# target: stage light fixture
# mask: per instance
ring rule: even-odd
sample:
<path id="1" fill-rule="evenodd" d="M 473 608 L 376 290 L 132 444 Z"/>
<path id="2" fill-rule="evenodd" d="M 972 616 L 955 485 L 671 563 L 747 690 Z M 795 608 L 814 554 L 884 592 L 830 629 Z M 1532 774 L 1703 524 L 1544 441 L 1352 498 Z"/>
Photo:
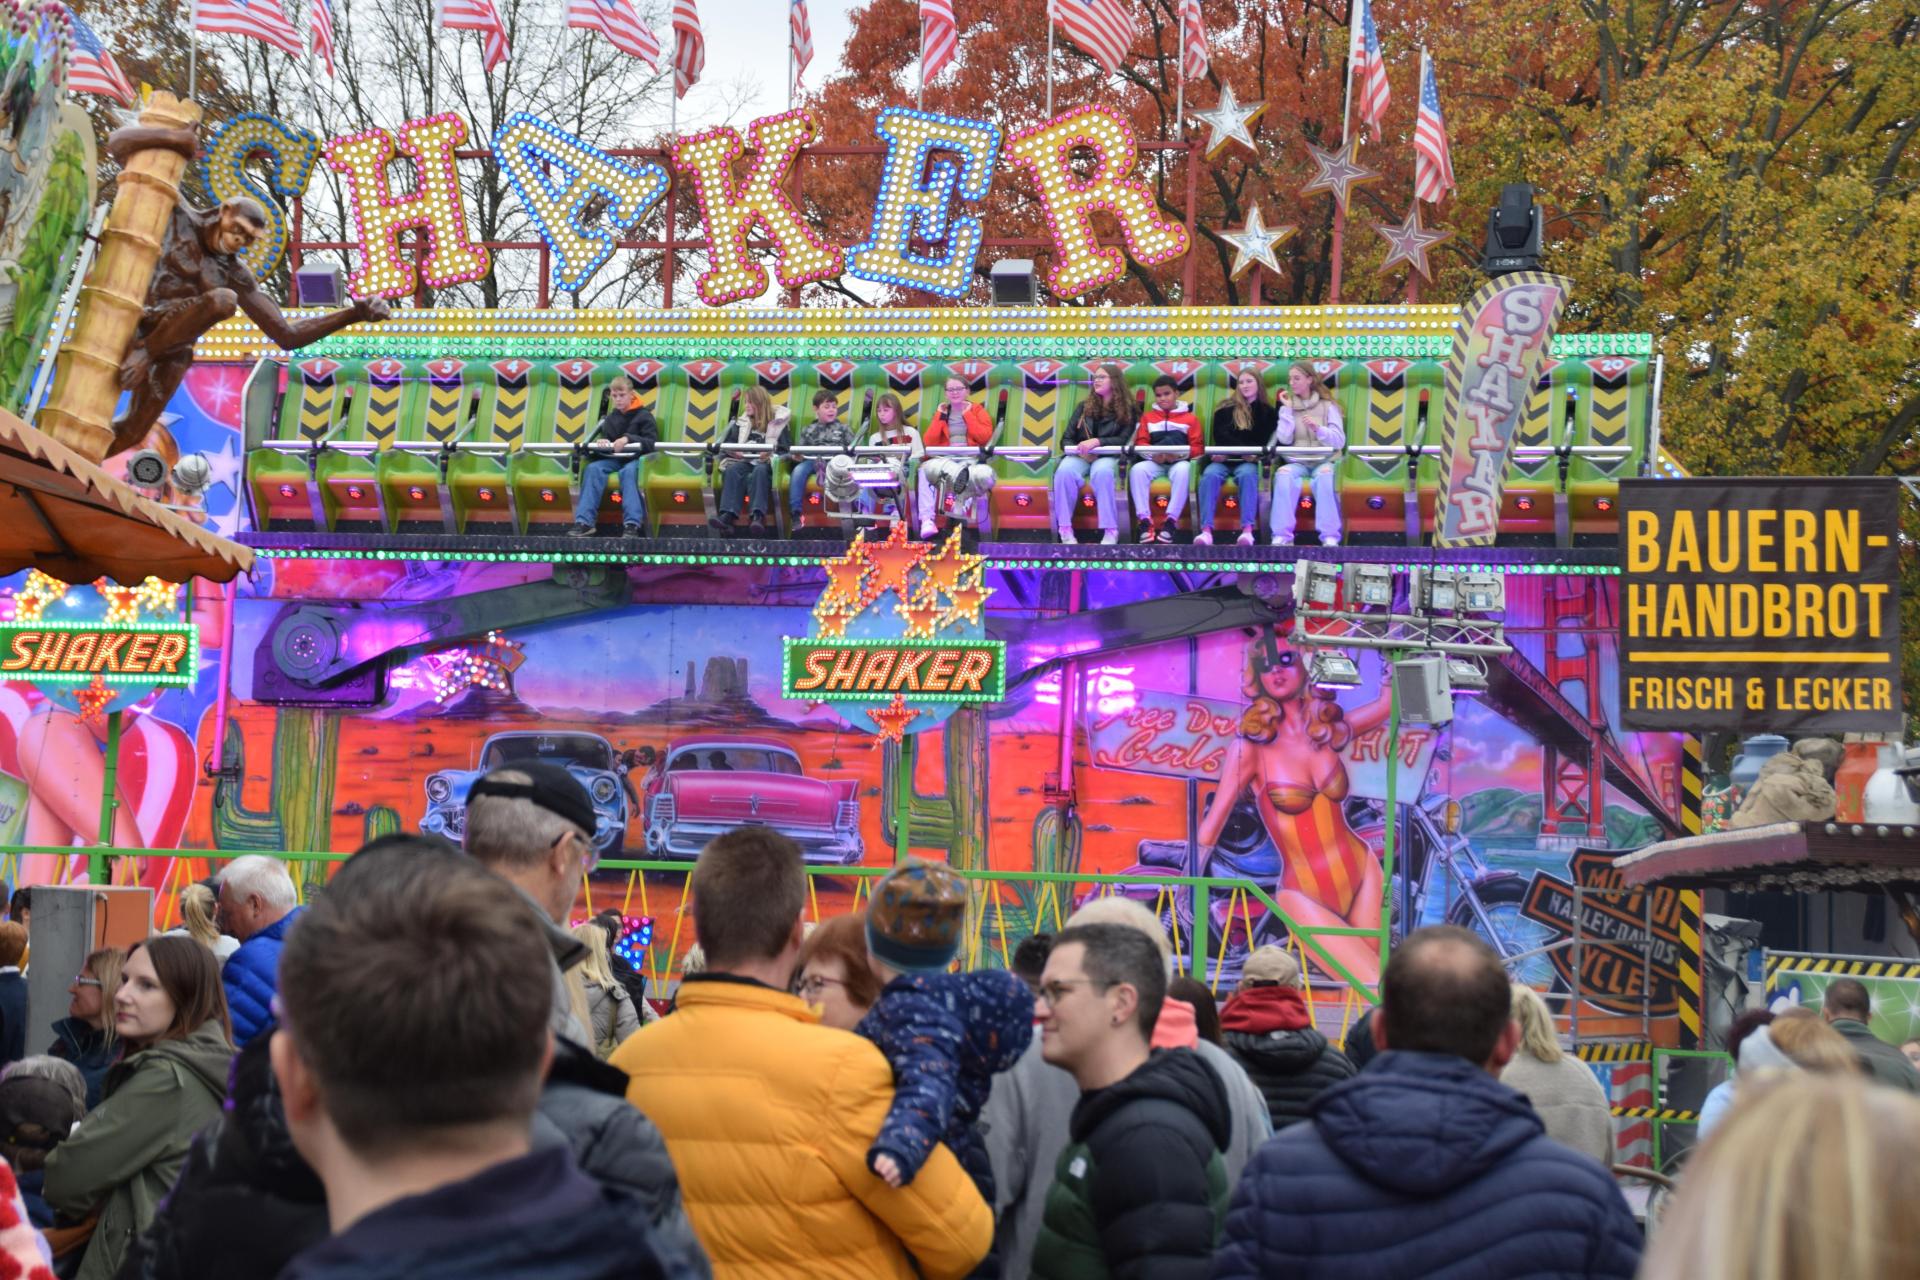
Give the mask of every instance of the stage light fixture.
<path id="1" fill-rule="evenodd" d="M 1003 259 L 993 264 L 989 272 L 991 306 L 996 307 L 1033 306 L 1038 304 L 1037 278 L 1033 259 Z"/>
<path id="2" fill-rule="evenodd" d="M 1499 613 L 1504 607 L 1504 583 L 1501 575 L 1479 572 L 1462 574 L 1459 581 L 1460 609 L 1472 613 Z"/>
<path id="3" fill-rule="evenodd" d="M 1362 564 L 1354 567 L 1353 575 L 1355 580 L 1354 602 L 1361 607 L 1390 607 L 1393 600 L 1393 574 L 1387 566 L 1376 564 Z"/>
<path id="4" fill-rule="evenodd" d="M 292 273 L 295 293 L 299 304 L 304 307 L 338 307 L 348 302 L 343 273 L 337 265 L 307 261 Z"/>
<path id="5" fill-rule="evenodd" d="M 1340 584 L 1341 566 L 1323 561 L 1302 561 L 1296 571 L 1295 593 L 1296 607 L 1332 608 L 1338 599 Z"/>
<path id="6" fill-rule="evenodd" d="M 1490 213 L 1481 267 L 1483 273 L 1494 278 L 1521 271 L 1538 270 L 1541 256 L 1541 216 L 1535 201 L 1534 187 L 1525 183 L 1505 184 L 1497 202 Z"/>
<path id="7" fill-rule="evenodd" d="M 1475 659 L 1461 656 L 1449 656 L 1446 663 L 1447 685 L 1452 694 L 1463 696 L 1483 696 L 1488 691 L 1488 676 L 1484 665 Z"/>
<path id="8" fill-rule="evenodd" d="M 1416 607 L 1422 612 L 1432 616 L 1449 615 L 1457 611 L 1459 596 L 1459 575 L 1456 570 L 1424 566 L 1412 570 L 1412 594 Z"/>
<path id="9" fill-rule="evenodd" d="M 1352 657 L 1340 650 L 1321 649 L 1314 652 L 1309 665 L 1309 679 L 1311 684 L 1318 688 L 1337 689 L 1350 689 L 1360 687 L 1360 675 L 1357 664 Z"/>

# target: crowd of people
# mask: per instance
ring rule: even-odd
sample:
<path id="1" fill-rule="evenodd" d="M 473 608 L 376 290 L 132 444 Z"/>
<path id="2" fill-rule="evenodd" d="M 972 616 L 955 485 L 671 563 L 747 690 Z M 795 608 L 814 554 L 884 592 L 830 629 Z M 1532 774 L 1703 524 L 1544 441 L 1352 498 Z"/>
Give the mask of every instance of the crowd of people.
<path id="1" fill-rule="evenodd" d="M 1240 371 L 1229 396 L 1203 425 L 1168 375 L 1153 381 L 1150 406 L 1137 403 L 1116 364 L 1097 365 L 1060 435 L 1050 491 L 1055 530 L 1064 544 L 1079 541 L 1072 522 L 1084 489 L 1090 493 L 1103 544 L 1121 541 L 1120 489 L 1125 485 L 1140 543 L 1171 543 L 1197 486 L 1193 542 L 1211 545 L 1226 484 L 1236 486 L 1238 544 L 1251 546 L 1259 535 L 1262 504 L 1272 545 L 1292 545 L 1304 493 L 1311 492 L 1317 539 L 1338 546 L 1342 532 L 1336 477 L 1347 434 L 1340 409 L 1313 365 L 1298 361 L 1273 399 L 1255 369 Z M 823 388 L 812 395 L 805 424 L 758 385 L 741 392 L 705 463 L 716 493 L 712 528 L 719 536 L 768 536 L 784 496 L 790 531 L 799 529 L 814 487 L 822 510 L 909 518 L 908 492 L 922 538 L 938 537 L 944 527 L 984 525 L 996 474 L 989 451 L 1000 442 L 994 422 L 961 377 L 950 378 L 924 429 L 909 423 L 901 400 L 891 393 L 876 397 L 863 442 L 833 392 Z M 618 484 L 623 536 L 638 537 L 647 531 L 642 469 L 660 444 L 660 425 L 623 374 L 608 384 L 608 411 L 589 440 L 575 505 L 572 537 L 594 537 L 608 486 Z M 776 495 L 776 463 L 790 456 L 784 495 Z M 1152 485 L 1163 478 L 1170 489 L 1163 509 L 1152 500 Z M 951 447 L 978 449 L 976 456 L 925 453 Z M 855 479 L 855 451 L 865 445 L 858 460 L 871 474 Z"/>
<path id="2" fill-rule="evenodd" d="M 485 774 L 471 789 L 464 848 L 407 833 L 374 840 L 306 899 L 277 860 L 243 856 L 189 896 L 183 928 L 87 956 L 47 1053 L 16 1057 L 0 1076 L 0 1247 L 19 1276 L 324 1280 L 376 1277 L 476 1280 L 751 1277 L 1571 1277 L 1852 1280 L 1920 1274 L 1920 1229 L 1897 1209 L 1920 1191 L 1920 1078 L 1902 1051 L 1872 1038 L 1867 991 L 1846 979 L 1827 986 L 1823 1010 L 1749 1015 L 1733 1028 L 1739 1072 L 1708 1105 L 1707 1137 L 1650 1240 L 1614 1181 L 1608 1103 L 1590 1071 L 1561 1048 L 1549 1011 L 1475 934 L 1445 925 L 1415 931 L 1392 952 L 1374 1007 L 1337 1045 L 1315 1026 L 1299 963 L 1282 947 L 1256 949 L 1222 1005 L 1208 985 L 1180 975 L 1159 917 L 1132 899 L 1099 896 L 1078 906 L 1057 934 L 1025 939 L 1004 968 L 956 971 L 970 903 L 966 883 L 945 865 L 910 859 L 877 880 L 866 909 L 811 925 L 801 851 L 772 829 L 747 825 L 712 840 L 693 866 L 687 907 L 698 945 L 664 1014 L 617 952 L 618 918 L 568 925 L 578 887 L 596 863 L 592 800 L 565 768 L 529 762 Z M 0 923 L 0 979 L 19 970 L 28 930 Z M 0 1031 L 15 1025 L 0 981 Z"/>

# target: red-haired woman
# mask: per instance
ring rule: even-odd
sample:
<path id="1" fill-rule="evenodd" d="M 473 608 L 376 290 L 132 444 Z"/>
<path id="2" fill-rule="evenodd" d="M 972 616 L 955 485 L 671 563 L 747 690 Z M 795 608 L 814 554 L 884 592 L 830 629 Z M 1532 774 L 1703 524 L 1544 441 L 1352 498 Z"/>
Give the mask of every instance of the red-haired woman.
<path id="1" fill-rule="evenodd" d="M 1250 700 L 1236 737 L 1223 759 L 1219 786 L 1197 830 L 1204 865 L 1242 794 L 1250 789 L 1259 818 L 1281 856 L 1281 875 L 1274 895 L 1276 904 L 1299 926 L 1378 929 L 1382 916 L 1382 869 L 1371 849 L 1348 825 L 1343 808 L 1350 782 L 1342 752 L 1353 739 L 1382 725 L 1388 716 L 1390 691 L 1384 682 L 1379 699 L 1348 716 L 1329 694 L 1313 691 L 1307 677 L 1307 652 L 1279 630 L 1266 627 L 1247 649 L 1243 691 Z M 1379 945 L 1376 937 L 1330 936 L 1314 939 L 1356 980 L 1371 987 L 1379 977 Z"/>

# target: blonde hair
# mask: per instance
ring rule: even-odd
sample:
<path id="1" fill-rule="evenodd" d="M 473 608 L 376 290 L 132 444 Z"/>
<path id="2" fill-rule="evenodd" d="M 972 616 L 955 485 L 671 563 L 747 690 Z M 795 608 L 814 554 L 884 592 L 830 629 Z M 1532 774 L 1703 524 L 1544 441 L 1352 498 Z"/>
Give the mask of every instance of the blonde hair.
<path id="1" fill-rule="evenodd" d="M 1743 1093 L 1691 1165 L 1652 1242 L 1640 1280 L 1869 1280 L 1920 1273 L 1920 1216 L 1909 1211 L 1920 1191 L 1920 1100 L 1908 1094 L 1875 1086 L 1863 1078 L 1784 1073 Z"/>
<path id="2" fill-rule="evenodd" d="M 751 416 L 756 432 L 765 432 L 774 418 L 774 408 L 770 394 L 763 387 L 756 385 L 746 389 L 742 396 L 742 414 Z"/>
<path id="3" fill-rule="evenodd" d="M 193 939 L 212 951 L 221 935 L 214 921 L 215 896 L 212 890 L 200 883 L 192 883 L 181 892 L 179 902 L 183 925 Z"/>
<path id="4" fill-rule="evenodd" d="M 82 969 L 90 972 L 99 983 L 103 1009 L 102 1028 L 105 1043 L 111 1045 L 115 1039 L 114 1014 L 114 1000 L 122 980 L 122 975 L 127 953 L 118 947 L 105 947 L 89 953 L 83 962 Z"/>
<path id="5" fill-rule="evenodd" d="M 1545 1001 L 1537 991 L 1523 984 L 1515 983 L 1511 985 L 1511 1013 L 1521 1032 L 1520 1049 L 1541 1062 L 1551 1064 L 1559 1061 L 1566 1055 L 1559 1042 L 1553 1019 Z"/>
<path id="6" fill-rule="evenodd" d="M 591 920 L 575 927 L 572 934 L 587 947 L 588 955 L 573 969 L 587 981 L 604 988 L 611 988 L 617 983 L 612 970 L 605 928 Z"/>
<path id="7" fill-rule="evenodd" d="M 1768 1034 L 1777 1049 L 1802 1070 L 1818 1074 L 1858 1075 L 1862 1069 L 1859 1057 L 1845 1039 L 1811 1010 L 1794 1010 L 1780 1014 L 1767 1028 Z"/>
<path id="8" fill-rule="evenodd" d="M 1265 385 L 1259 371 L 1253 368 L 1242 368 L 1234 377 L 1230 402 L 1232 420 L 1236 429 L 1243 432 L 1251 429 L 1253 425 L 1252 404 L 1239 391 L 1240 379 L 1250 377 L 1254 380 L 1258 394 L 1257 399 L 1260 403 L 1265 401 Z"/>

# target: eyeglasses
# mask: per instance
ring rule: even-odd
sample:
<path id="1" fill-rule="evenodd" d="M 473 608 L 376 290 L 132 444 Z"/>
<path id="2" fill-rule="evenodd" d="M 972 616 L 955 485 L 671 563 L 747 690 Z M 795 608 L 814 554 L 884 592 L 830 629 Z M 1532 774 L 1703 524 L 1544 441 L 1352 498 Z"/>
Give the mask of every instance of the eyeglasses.
<path id="1" fill-rule="evenodd" d="M 1104 983 L 1089 979 L 1080 979 L 1069 981 L 1057 981 L 1041 984 L 1038 995 L 1050 1005 L 1058 1004 L 1065 994 L 1083 985 L 1104 992 L 1116 984 L 1110 982 Z"/>
<path id="2" fill-rule="evenodd" d="M 849 985 L 844 981 L 816 975 L 801 979 L 795 986 L 795 993 L 809 1000 L 813 1000 L 824 994 L 825 987 L 832 986 L 844 987 Z"/>
<path id="3" fill-rule="evenodd" d="M 104 984 L 101 980 L 94 978 L 81 975 L 74 978 L 73 985 L 85 987 L 103 988 Z"/>
<path id="4" fill-rule="evenodd" d="M 595 843 L 577 828 L 570 828 L 555 839 L 553 843 L 556 847 L 564 840 L 571 838 L 579 839 L 584 848 L 585 863 L 583 872 L 591 872 L 596 868 L 600 859 L 599 849 Z"/>

